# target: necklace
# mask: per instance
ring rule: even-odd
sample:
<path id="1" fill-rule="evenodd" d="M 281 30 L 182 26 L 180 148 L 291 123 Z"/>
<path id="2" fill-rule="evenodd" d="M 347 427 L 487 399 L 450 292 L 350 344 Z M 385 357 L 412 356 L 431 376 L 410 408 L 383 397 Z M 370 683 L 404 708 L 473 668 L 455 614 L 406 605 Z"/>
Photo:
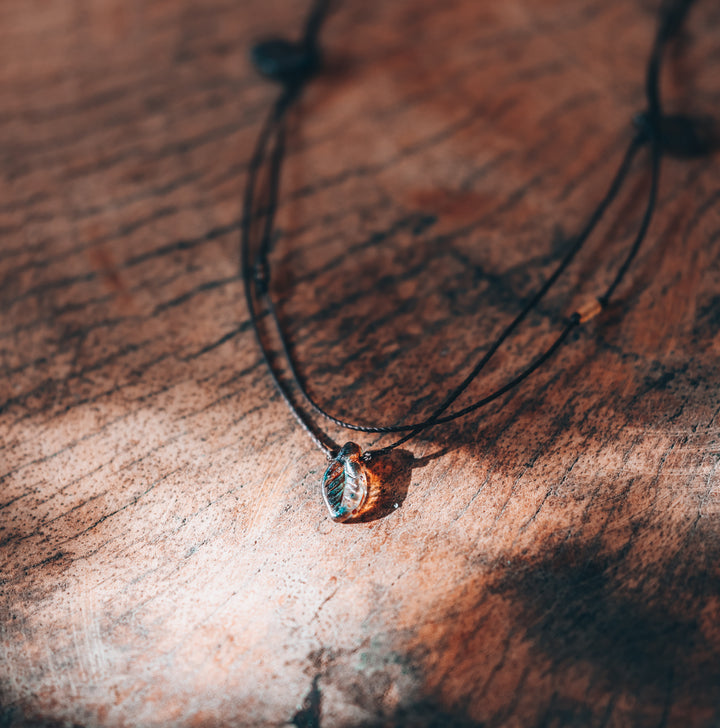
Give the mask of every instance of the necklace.
<path id="1" fill-rule="evenodd" d="M 664 48 L 678 32 L 694 0 L 669 0 L 662 4 L 655 38 L 647 63 L 645 82 L 646 109 L 635 117 L 635 129 L 607 191 L 548 278 L 500 334 L 464 379 L 451 389 L 426 419 L 409 423 L 389 425 L 359 424 L 334 417 L 311 396 L 301 375 L 279 317 L 270 285 L 271 269 L 269 255 L 274 238 L 274 227 L 285 148 L 288 113 L 309 81 L 322 66 L 318 37 L 328 10 L 329 0 L 314 0 L 300 42 L 272 39 L 257 44 L 252 50 L 252 60 L 261 74 L 279 84 L 282 90 L 260 130 L 248 168 L 241 228 L 241 268 L 250 322 L 271 379 L 299 424 L 330 461 L 320 485 L 325 503 L 334 521 L 343 522 L 361 516 L 368 507 L 368 495 L 374 480 L 371 463 L 433 426 L 446 424 L 482 408 L 521 384 L 552 357 L 574 330 L 603 311 L 627 273 L 645 239 L 656 208 L 662 156 L 667 153 L 682 156 L 698 156 L 708 151 L 710 143 L 701 121 L 685 115 L 665 115 L 662 108 L 659 80 Z M 549 347 L 509 381 L 486 396 L 448 414 L 448 410 L 468 388 L 507 339 L 533 311 L 578 254 L 622 188 L 635 158 L 644 147 L 649 151 L 650 179 L 647 198 L 638 230 L 609 287 L 569 316 Z M 380 435 L 397 434 L 397 439 L 380 449 L 364 452 L 352 441 L 340 447 L 313 421 L 313 416 L 324 418 L 336 426 L 353 431 Z M 259 327 L 259 301 L 277 334 L 290 381 L 285 381 L 275 363 Z M 266 173 L 261 185 L 261 171 Z"/>

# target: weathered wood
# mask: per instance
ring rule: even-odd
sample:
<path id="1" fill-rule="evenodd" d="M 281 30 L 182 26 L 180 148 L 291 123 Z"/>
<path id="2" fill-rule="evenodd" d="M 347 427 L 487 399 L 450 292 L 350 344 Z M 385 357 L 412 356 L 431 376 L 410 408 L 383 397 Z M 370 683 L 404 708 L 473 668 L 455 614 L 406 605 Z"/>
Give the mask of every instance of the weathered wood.
<path id="1" fill-rule="evenodd" d="M 720 722 L 720 511 L 718 504 L 720 341 L 720 177 L 716 158 L 666 162 L 651 236 L 611 310 L 590 321 L 552 363 L 501 404 L 413 442 L 388 465 L 396 480 L 379 498 L 380 518 L 346 526 L 330 522 L 318 490 L 326 464 L 275 394 L 250 332 L 237 271 L 238 205 L 251 144 L 276 90 L 255 76 L 246 59 L 250 42 L 272 31 L 297 32 L 306 4 L 284 0 L 127 3 L 5 0 L 0 7 L 0 346 L 2 365 L 0 528 L 2 725 L 316 725 L 717 726 Z M 409 411 L 421 416 L 461 376 L 544 277 L 608 183 L 643 98 L 641 66 L 654 30 L 653 4 L 641 2 L 382 0 L 344 4 L 327 24 L 328 70 L 310 89 L 295 117 L 280 212 L 274 288 L 311 390 L 334 412 L 358 420 L 393 422 Z M 609 282 L 636 227 L 648 170 L 643 159 L 620 203 L 581 259 L 472 391 L 475 396 L 503 381 L 544 346 L 562 318 Z M 713 114 L 720 99 L 718 3 L 699 0 L 685 39 L 664 80 L 671 108 Z"/>

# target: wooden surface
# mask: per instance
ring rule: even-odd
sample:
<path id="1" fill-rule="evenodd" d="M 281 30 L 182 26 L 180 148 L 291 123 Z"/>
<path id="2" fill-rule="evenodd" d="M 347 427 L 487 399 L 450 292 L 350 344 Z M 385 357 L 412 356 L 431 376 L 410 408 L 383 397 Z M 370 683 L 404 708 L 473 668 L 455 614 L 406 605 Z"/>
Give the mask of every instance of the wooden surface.
<path id="1" fill-rule="evenodd" d="M 239 203 L 253 138 L 276 92 L 256 77 L 246 60 L 249 43 L 271 31 L 296 32 L 307 4 L 293 0 L 3 1 L 0 7 L 0 261 L 1 299 L 0 726 L 160 726 L 716 726 L 720 724 L 720 433 L 720 176 L 716 158 L 666 162 L 660 208 L 648 241 L 610 311 L 584 328 L 550 365 L 500 405 L 415 440 L 400 457 L 383 518 L 344 527 L 330 523 L 318 492 L 325 461 L 289 415 L 258 357 L 236 273 Z M 612 0 L 374 1 L 345 3 L 324 28 L 329 64 L 295 115 L 280 212 L 274 290 L 311 389 L 332 411 L 357 420 L 393 422 L 411 411 L 420 416 L 463 374 L 544 277 L 608 183 L 643 102 L 641 69 L 654 29 L 654 2 Z M 648 175 L 640 159 L 623 197 L 579 261 L 473 390 L 475 397 L 510 376 L 546 344 L 563 317 L 609 281 L 636 227 Z M 720 100 L 720 11 L 716 2 L 700 0 L 664 78 L 670 108 L 713 114 Z"/>

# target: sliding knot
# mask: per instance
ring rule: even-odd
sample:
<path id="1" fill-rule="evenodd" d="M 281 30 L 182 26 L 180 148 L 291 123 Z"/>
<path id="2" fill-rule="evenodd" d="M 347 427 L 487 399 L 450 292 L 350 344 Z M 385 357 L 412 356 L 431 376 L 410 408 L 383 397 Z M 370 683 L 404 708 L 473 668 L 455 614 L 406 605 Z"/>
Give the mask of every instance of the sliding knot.
<path id="1" fill-rule="evenodd" d="M 310 42 L 298 43 L 279 38 L 259 42 L 251 50 L 251 59 L 254 65 L 261 75 L 286 87 L 298 89 L 316 73 L 320 65 L 320 53 L 315 44 Z"/>
<path id="2" fill-rule="evenodd" d="M 255 264 L 253 275 L 254 282 L 257 290 L 260 295 L 264 295 L 269 291 L 270 272 L 267 258 L 263 257 Z"/>
<path id="3" fill-rule="evenodd" d="M 647 112 L 643 112 L 635 116 L 634 123 L 639 132 L 641 141 L 645 142 L 656 141 L 662 146 L 663 151 L 672 156 L 683 158 L 691 158 L 704 156 L 712 152 L 717 146 L 718 139 L 716 126 L 712 118 L 696 117 L 680 114 L 657 116 L 652 116 Z"/>
<path id="4" fill-rule="evenodd" d="M 647 110 L 636 114 L 633 118 L 633 123 L 638 133 L 639 139 L 643 144 L 661 138 L 661 118 L 656 115 L 651 115 Z"/>

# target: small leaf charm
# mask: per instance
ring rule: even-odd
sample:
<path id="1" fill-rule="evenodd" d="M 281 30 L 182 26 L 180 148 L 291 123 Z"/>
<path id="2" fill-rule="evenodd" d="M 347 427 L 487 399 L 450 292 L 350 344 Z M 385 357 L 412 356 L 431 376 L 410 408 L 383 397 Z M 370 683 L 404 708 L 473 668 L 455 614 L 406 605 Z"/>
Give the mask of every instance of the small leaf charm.
<path id="1" fill-rule="evenodd" d="M 327 469 L 323 478 L 322 485 L 323 498 L 333 520 L 343 522 L 358 512 L 364 503 L 367 496 L 368 484 L 367 472 L 361 458 L 361 449 L 356 443 L 348 442 L 343 447 Z"/>

